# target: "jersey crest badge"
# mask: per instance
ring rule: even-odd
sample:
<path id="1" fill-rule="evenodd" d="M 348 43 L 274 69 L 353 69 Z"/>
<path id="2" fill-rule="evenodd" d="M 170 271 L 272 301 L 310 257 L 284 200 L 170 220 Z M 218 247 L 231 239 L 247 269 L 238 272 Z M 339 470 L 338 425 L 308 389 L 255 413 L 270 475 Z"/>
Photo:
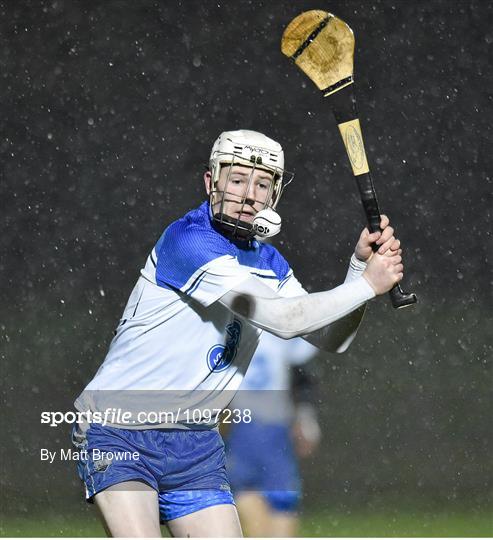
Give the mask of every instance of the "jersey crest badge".
<path id="1" fill-rule="evenodd" d="M 236 357 L 238 347 L 241 337 L 241 322 L 234 318 L 233 322 L 226 326 L 226 345 L 218 344 L 213 346 L 209 351 L 207 355 L 207 363 L 210 370 L 214 372 L 221 372 L 228 368 Z"/>

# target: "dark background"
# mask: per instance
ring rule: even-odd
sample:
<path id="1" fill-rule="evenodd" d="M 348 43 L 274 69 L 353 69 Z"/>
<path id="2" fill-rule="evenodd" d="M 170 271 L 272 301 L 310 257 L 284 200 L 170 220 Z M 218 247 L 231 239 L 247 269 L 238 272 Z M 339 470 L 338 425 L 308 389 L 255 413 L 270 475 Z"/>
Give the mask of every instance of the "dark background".
<path id="1" fill-rule="evenodd" d="M 333 287 L 344 278 L 347 261 L 364 221 L 356 188 L 331 112 L 311 82 L 280 53 L 280 38 L 287 23 L 301 11 L 316 8 L 332 11 L 350 24 L 356 33 L 355 78 L 366 147 L 383 211 L 390 214 L 405 248 L 406 286 L 419 294 L 419 304 L 409 310 L 393 311 L 386 297 L 372 301 L 357 340 L 347 354 L 321 361 L 324 443 L 316 458 L 306 465 L 305 504 L 327 508 L 375 507 L 388 501 L 420 506 L 455 504 L 483 511 L 492 505 L 491 426 L 492 299 L 491 294 L 491 137 L 493 10 L 489 1 L 231 1 L 80 1 L 16 2 L 0 1 L 1 49 L 1 277 L 2 447 L 0 483 L 4 510 L 29 516 L 47 505 L 56 512 L 82 508 L 82 494 L 72 463 L 50 465 L 39 460 L 39 448 L 69 448 L 69 427 L 52 428 L 40 425 L 41 410 L 72 410 L 72 403 L 103 360 L 114 327 L 145 258 L 165 226 L 204 199 L 201 176 L 212 144 L 220 131 L 239 128 L 257 129 L 282 142 L 295 179 L 278 207 L 285 223 L 277 244 L 309 291 Z"/>

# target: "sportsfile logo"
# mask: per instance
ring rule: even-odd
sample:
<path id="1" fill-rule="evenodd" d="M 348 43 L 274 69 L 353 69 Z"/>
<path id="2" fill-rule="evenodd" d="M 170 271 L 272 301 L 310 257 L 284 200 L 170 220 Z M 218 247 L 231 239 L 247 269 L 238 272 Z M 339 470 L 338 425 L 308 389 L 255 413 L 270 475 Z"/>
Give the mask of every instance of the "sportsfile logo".
<path id="1" fill-rule="evenodd" d="M 175 411 L 142 411 L 135 413 L 118 408 L 108 408 L 103 411 L 69 411 L 65 412 L 55 411 L 42 411 L 41 416 L 41 424 L 47 424 L 51 427 L 57 427 L 62 424 L 93 424 L 121 426 L 140 425 L 151 426 L 149 425 L 196 424 L 214 425 L 220 423 L 251 423 L 251 409 L 237 409 L 205 408 L 185 409 L 179 408 Z"/>

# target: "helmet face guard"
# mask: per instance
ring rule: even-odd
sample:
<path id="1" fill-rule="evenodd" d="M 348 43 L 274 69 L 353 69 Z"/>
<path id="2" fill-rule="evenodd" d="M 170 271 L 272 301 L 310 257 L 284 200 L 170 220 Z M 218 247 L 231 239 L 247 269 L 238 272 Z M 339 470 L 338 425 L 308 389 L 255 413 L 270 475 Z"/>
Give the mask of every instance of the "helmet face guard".
<path id="1" fill-rule="evenodd" d="M 252 131 L 240 130 L 231 132 L 223 132 L 216 141 L 212 150 L 209 162 L 212 177 L 209 198 L 212 220 L 229 236 L 244 239 L 251 238 L 255 235 L 252 222 L 240 219 L 244 212 L 253 216 L 259 211 L 266 209 L 275 210 L 284 189 L 293 180 L 293 175 L 284 171 L 284 155 L 280 145 L 262 134 Z M 249 193 L 257 171 L 266 172 L 270 178 L 269 188 L 262 200 L 254 200 L 247 197 Z M 240 193 L 237 189 L 233 189 L 230 181 L 234 166 L 248 167 L 248 180 Z M 225 208 L 225 203 L 235 203 L 237 210 L 238 217 L 228 215 Z M 219 188 L 220 175 L 223 167 L 229 167 L 224 185 Z"/>

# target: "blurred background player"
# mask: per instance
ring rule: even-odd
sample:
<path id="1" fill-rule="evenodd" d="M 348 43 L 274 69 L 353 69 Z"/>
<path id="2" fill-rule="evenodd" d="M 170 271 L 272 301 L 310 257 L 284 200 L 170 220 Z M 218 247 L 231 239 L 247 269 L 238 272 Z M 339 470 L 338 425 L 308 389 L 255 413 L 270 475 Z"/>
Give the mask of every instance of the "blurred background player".
<path id="1" fill-rule="evenodd" d="M 316 411 L 316 386 L 313 375 L 306 363 L 322 353 L 302 338 L 283 340 L 265 331 L 238 392 L 229 409 L 250 409 L 251 421 L 226 426 L 227 467 L 243 530 L 248 537 L 292 537 L 297 535 L 299 517 L 298 513 L 301 497 L 301 481 L 297 458 L 308 458 L 317 448 L 321 434 Z"/>

